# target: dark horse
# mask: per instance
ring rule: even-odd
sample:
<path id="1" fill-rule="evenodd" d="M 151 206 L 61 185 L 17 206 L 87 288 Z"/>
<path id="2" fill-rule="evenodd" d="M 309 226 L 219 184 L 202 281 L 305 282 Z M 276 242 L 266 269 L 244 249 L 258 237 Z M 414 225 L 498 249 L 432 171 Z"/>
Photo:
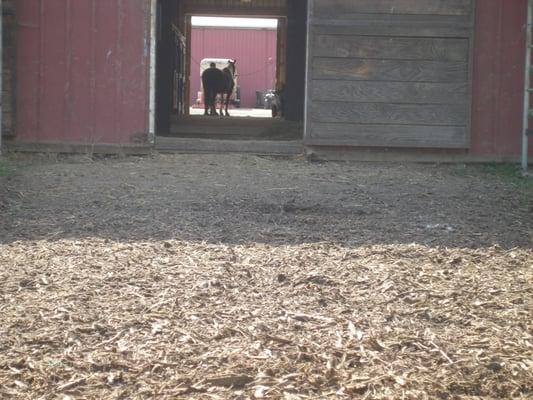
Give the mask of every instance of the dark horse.
<path id="1" fill-rule="evenodd" d="M 229 102 L 235 85 L 234 81 L 236 60 L 228 60 L 228 66 L 221 70 L 217 68 L 215 63 L 211 63 L 209 68 L 202 73 L 202 82 L 204 93 L 204 100 L 205 108 L 204 115 L 218 115 L 216 111 L 216 99 L 218 94 L 221 94 L 220 111 L 220 115 L 223 116 L 223 107 L 225 104 L 225 115 L 229 117 L 228 108 Z M 224 94 L 227 97 L 224 99 Z"/>

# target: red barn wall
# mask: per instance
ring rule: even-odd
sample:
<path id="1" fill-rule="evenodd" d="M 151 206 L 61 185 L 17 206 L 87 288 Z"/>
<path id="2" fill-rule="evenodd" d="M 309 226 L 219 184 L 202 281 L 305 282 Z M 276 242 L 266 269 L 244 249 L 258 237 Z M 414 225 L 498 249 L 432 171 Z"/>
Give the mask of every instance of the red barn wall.
<path id="1" fill-rule="evenodd" d="M 256 103 L 256 91 L 275 88 L 276 66 L 276 55 L 277 31 L 270 29 L 250 29 L 228 28 L 193 27 L 191 40 L 191 104 L 195 104 L 200 87 L 200 61 L 205 58 L 225 58 L 237 60 L 238 83 L 241 91 L 241 107 L 254 107 Z"/>
<path id="2" fill-rule="evenodd" d="M 527 6 L 527 0 L 476 0 L 474 53 L 472 121 L 472 142 L 471 153 L 477 155 L 514 156 L 520 155 L 523 103 L 525 52 L 525 37 Z M 533 155 L 533 142 L 530 150 Z"/>
<path id="3" fill-rule="evenodd" d="M 16 11 L 17 24 L 16 140 L 23 142 L 95 143 L 128 144 L 147 132 L 149 42 L 148 38 L 149 0 L 18 0 Z M 516 157 L 520 155 L 523 88 L 526 9 L 527 0 L 476 0 L 476 8 L 473 59 L 471 154 L 475 156 Z M 272 87 L 275 74 L 276 34 L 271 30 L 218 30 L 197 28 L 193 34 L 193 58 L 191 82 L 191 95 L 194 101 L 199 87 L 199 66 L 195 63 L 206 57 L 237 57 L 243 107 L 255 104 L 255 91 Z"/>
<path id="4" fill-rule="evenodd" d="M 18 35 L 17 76 L 17 141 L 30 142 L 95 143 L 127 144 L 147 131 L 147 100 L 148 26 L 149 2 L 142 0 L 17 0 Z"/>

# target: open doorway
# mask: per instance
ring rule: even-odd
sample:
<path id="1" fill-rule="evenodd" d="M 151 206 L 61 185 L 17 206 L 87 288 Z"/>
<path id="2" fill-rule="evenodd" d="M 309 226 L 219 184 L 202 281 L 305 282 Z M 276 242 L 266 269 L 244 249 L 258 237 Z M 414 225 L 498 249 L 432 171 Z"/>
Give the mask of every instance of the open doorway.
<path id="1" fill-rule="evenodd" d="M 234 86 L 230 97 L 229 106 L 231 116 L 259 118 L 282 117 L 283 109 L 282 83 L 277 78 L 279 68 L 277 54 L 278 28 L 278 19 L 270 18 L 218 17 L 192 16 L 190 68 L 191 95 L 190 100 L 190 115 L 205 115 L 204 91 L 202 85 L 201 76 L 214 62 L 217 69 L 224 70 L 230 60 L 235 61 L 235 67 Z M 285 41 L 284 36 L 281 40 Z"/>
<path id="2" fill-rule="evenodd" d="M 158 0 L 158 41 L 156 63 L 156 126 L 157 136 L 184 138 L 291 140 L 300 140 L 303 136 L 307 8 L 306 1 L 268 0 L 245 2 L 238 0 Z M 203 96 L 200 77 L 202 68 L 211 62 L 223 63 L 229 59 L 237 59 L 237 78 L 230 111 L 231 117 L 204 117 Z"/>

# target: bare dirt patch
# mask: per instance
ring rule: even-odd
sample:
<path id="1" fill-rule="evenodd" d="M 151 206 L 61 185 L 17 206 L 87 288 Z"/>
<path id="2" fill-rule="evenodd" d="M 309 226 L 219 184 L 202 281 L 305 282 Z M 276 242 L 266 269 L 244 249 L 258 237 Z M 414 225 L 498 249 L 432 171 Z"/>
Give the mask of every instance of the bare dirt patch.
<path id="1" fill-rule="evenodd" d="M 2 184 L 8 188 L 0 214 L 0 397 L 23 399 L 104 399 L 147 398 L 170 399 L 321 398 L 412 399 L 531 398 L 533 392 L 532 284 L 533 280 L 533 193 L 530 186 L 480 167 L 388 164 L 309 163 L 301 159 L 285 160 L 246 156 L 208 156 L 190 155 L 116 160 L 12 158 L 16 173 Z"/>

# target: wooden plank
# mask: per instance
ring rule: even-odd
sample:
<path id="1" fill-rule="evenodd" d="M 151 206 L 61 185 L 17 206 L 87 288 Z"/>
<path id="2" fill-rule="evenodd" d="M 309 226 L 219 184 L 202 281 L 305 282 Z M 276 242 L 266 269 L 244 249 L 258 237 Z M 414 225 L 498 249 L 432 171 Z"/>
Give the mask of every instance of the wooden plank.
<path id="1" fill-rule="evenodd" d="M 312 28 L 312 32 L 320 34 L 340 34 L 386 36 L 431 37 L 469 37 L 472 33 L 473 22 L 471 16 L 405 15 L 377 14 L 354 14 L 352 19 L 332 18 L 327 18 L 320 16 L 315 17 L 310 20 L 310 24 Z"/>
<path id="2" fill-rule="evenodd" d="M 315 46 L 315 35 L 311 33 L 313 27 L 311 23 L 312 16 L 314 13 L 314 8 L 315 4 L 314 0 L 307 0 L 307 11 L 306 15 L 307 19 L 306 33 L 307 41 L 306 49 L 305 72 L 304 99 L 304 141 L 310 138 L 310 133 L 313 122 L 311 120 L 310 110 L 313 104 L 313 100 L 311 94 L 313 91 L 313 85 L 314 81 L 312 77 L 313 76 L 314 66 L 313 61 L 315 58 L 314 50 Z"/>
<path id="3" fill-rule="evenodd" d="M 258 139 L 265 140 L 288 140 L 301 139 L 303 128 L 301 122 L 288 121 L 276 118 L 255 118 L 251 117 L 227 118 L 218 118 L 199 116 L 178 119 L 173 125 L 170 132 L 166 135 L 181 137 L 221 139 L 254 140 Z"/>
<path id="4" fill-rule="evenodd" d="M 311 56 L 308 77 L 308 116 L 306 145 L 339 146 L 465 149 L 469 144 L 470 88 L 471 43 L 473 27 L 473 0 L 311 0 L 310 34 L 309 39 Z"/>
<path id="5" fill-rule="evenodd" d="M 468 62 L 413 61 L 393 60 L 345 59 L 343 60 L 332 58 L 315 58 L 312 62 L 311 79 L 367 80 L 388 81 L 413 82 L 458 82 L 463 83 L 468 81 Z"/>
<path id="6" fill-rule="evenodd" d="M 266 155 L 282 155 L 289 156 L 303 154 L 303 146 L 302 141 L 286 141 L 264 140 L 219 140 L 215 139 L 181 138 L 157 137 L 155 150 L 164 153 L 246 153 Z"/>
<path id="7" fill-rule="evenodd" d="M 382 125 L 348 124 L 314 123 L 310 129 L 310 138 L 305 143 L 319 145 L 345 145 L 369 147 L 377 146 L 392 147 L 442 148 L 465 148 L 469 146 L 466 140 L 466 128 L 461 126 L 404 125 Z"/>
<path id="8" fill-rule="evenodd" d="M 276 55 L 276 89 L 282 89 L 286 86 L 287 66 L 287 20 L 286 18 L 278 18 L 277 38 Z"/>
<path id="9" fill-rule="evenodd" d="M 287 16 L 287 0 L 257 0 L 246 2 L 239 0 L 211 1 L 213 0 L 187 0 L 183 2 L 183 12 L 188 15 L 200 15 L 213 16 L 217 15 L 246 16 L 255 15 L 253 16 L 276 17 Z"/>
<path id="10" fill-rule="evenodd" d="M 354 13 L 379 13 L 392 14 L 455 15 L 469 15 L 471 11 L 472 0 L 370 0 L 314 0 L 314 15 L 328 16 L 336 18 L 349 18 Z"/>
<path id="11" fill-rule="evenodd" d="M 212 16 L 229 15 L 233 17 L 243 17 L 245 18 L 250 16 L 250 10 L 239 8 L 228 8 L 220 9 L 219 7 L 199 6 L 193 6 L 184 10 L 187 15 L 202 16 Z M 252 14 L 254 17 L 271 18 L 286 17 L 286 10 L 278 8 L 269 8 L 259 9 L 253 9 Z"/>
<path id="12" fill-rule="evenodd" d="M 336 123 L 377 124 L 397 124 L 420 125 L 458 125 L 462 126 L 466 125 L 468 116 L 467 108 L 463 104 L 439 105 L 405 104 L 391 103 L 357 103 L 313 101 L 310 111 L 310 116 L 313 123 L 321 122 Z"/>
<path id="13" fill-rule="evenodd" d="M 103 144 L 90 144 L 70 143 L 50 141 L 25 142 L 17 141 L 12 139 L 4 141 L 8 151 L 19 152 L 44 153 L 64 153 L 71 154 L 75 153 L 82 154 L 100 154 L 123 155 L 150 155 L 153 149 L 150 145 L 125 145 Z"/>
<path id="14" fill-rule="evenodd" d="M 315 40 L 315 57 L 322 57 L 359 58 L 382 59 L 415 60 L 444 61 L 468 61 L 469 43 L 467 39 L 418 38 L 357 36 L 349 35 L 318 35 Z"/>
<path id="15" fill-rule="evenodd" d="M 390 148 L 354 147 L 347 143 L 334 143 L 327 145 L 320 141 L 316 142 L 310 140 L 306 142 L 306 154 L 318 160 L 340 161 L 379 162 L 408 162 L 431 163 L 441 162 L 444 163 L 489 163 L 493 162 L 518 163 L 520 157 L 504 155 L 475 155 L 463 148 L 459 149 L 447 148 L 431 149 L 427 148 Z"/>
<path id="16" fill-rule="evenodd" d="M 318 80 L 314 82 L 311 96 L 314 100 L 329 101 L 368 102 L 408 103 L 419 104 L 458 104 L 467 105 L 468 97 L 468 83 L 424 83 L 412 82 L 350 81 L 340 80 L 336 81 L 326 80 Z"/>

